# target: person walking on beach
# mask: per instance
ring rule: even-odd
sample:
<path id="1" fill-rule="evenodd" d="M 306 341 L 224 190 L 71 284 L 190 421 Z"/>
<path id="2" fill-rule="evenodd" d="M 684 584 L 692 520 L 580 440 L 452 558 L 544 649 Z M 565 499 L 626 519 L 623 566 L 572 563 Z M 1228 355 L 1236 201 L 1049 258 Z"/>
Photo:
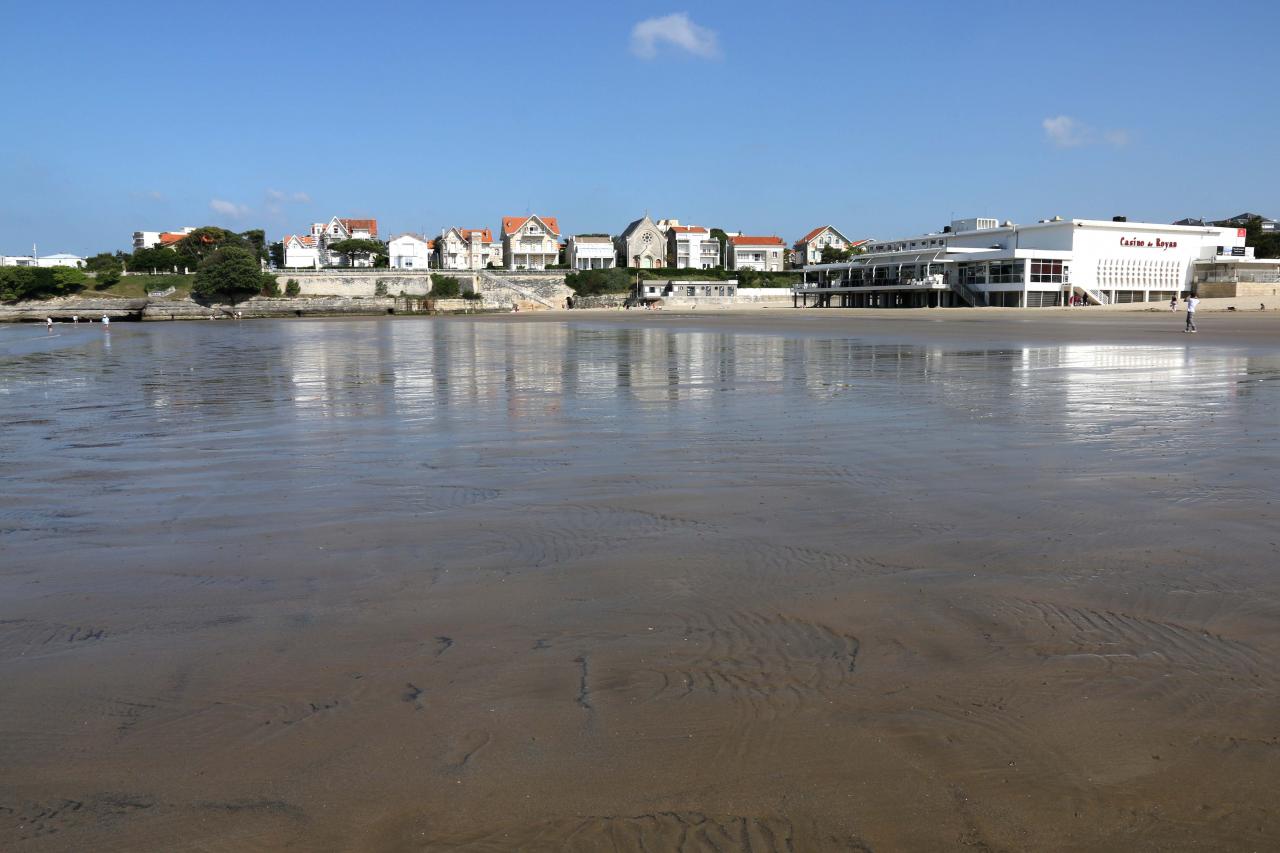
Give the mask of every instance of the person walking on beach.
<path id="1" fill-rule="evenodd" d="M 51 317 L 46 317 L 46 327 L 48 333 L 52 333 L 53 329 L 53 321 Z"/>
<path id="2" fill-rule="evenodd" d="M 1199 301 L 1198 297 L 1192 294 L 1188 296 L 1186 307 L 1186 324 L 1184 328 L 1184 332 L 1195 333 L 1197 332 L 1195 321 L 1195 315 Z"/>
<path id="3" fill-rule="evenodd" d="M 1170 304 L 1170 308 L 1171 312 L 1176 312 L 1177 304 L 1177 295 L 1175 294 L 1171 299 Z"/>
<path id="4" fill-rule="evenodd" d="M 110 324 L 110 317 L 104 314 L 101 319 L 101 323 L 105 326 Z"/>

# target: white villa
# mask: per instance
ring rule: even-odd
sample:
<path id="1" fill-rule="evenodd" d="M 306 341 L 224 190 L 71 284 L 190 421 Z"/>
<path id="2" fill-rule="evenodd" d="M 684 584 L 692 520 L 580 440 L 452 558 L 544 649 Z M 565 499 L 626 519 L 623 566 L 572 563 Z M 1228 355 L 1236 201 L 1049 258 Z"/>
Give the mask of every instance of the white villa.
<path id="1" fill-rule="evenodd" d="M 566 244 L 566 262 L 573 270 L 608 269 L 616 266 L 616 257 L 612 239 L 606 235 L 578 235 L 568 238 Z"/>
<path id="2" fill-rule="evenodd" d="M 282 239 L 283 247 L 283 266 L 287 268 L 319 268 L 321 264 L 321 256 L 317 238 L 310 235 L 288 235 Z"/>
<path id="3" fill-rule="evenodd" d="M 720 249 L 720 242 L 710 235 L 709 229 L 700 226 L 672 224 L 666 229 L 668 265 L 678 268 L 712 269 L 721 266 Z"/>
<path id="4" fill-rule="evenodd" d="M 497 268 L 503 266 L 503 249 L 502 244 L 494 242 L 491 230 L 487 228 L 479 229 L 471 229 L 454 227 L 444 230 L 435 242 L 435 264 L 439 269 L 454 270 L 482 270 L 491 266 Z"/>
<path id="5" fill-rule="evenodd" d="M 560 231 L 556 217 L 526 216 L 509 216 L 503 218 L 503 249 L 505 265 L 508 270 L 526 269 L 531 270 L 541 270 L 558 264 Z"/>
<path id="6" fill-rule="evenodd" d="M 322 266 L 347 263 L 346 257 L 329 252 L 328 247 L 335 243 L 349 239 L 377 239 L 377 219 L 355 219 L 334 217 L 327 222 L 313 223 L 309 236 L 313 239 L 317 257 L 315 262 L 295 264 L 298 266 Z M 373 262 L 371 258 L 354 260 L 354 266 L 372 266 Z M 285 266 L 296 266 L 289 262 L 288 245 L 285 246 Z M 305 254 L 295 253 L 295 258 L 300 261 L 308 260 Z"/>
<path id="7" fill-rule="evenodd" d="M 823 249 L 829 247 L 839 250 L 848 250 L 857 248 L 869 241 L 851 241 L 833 226 L 827 225 L 814 229 L 798 241 L 795 245 L 794 262 L 799 265 L 808 265 L 821 263 Z"/>
<path id="8" fill-rule="evenodd" d="M 729 256 L 727 268 L 733 270 L 743 270 L 748 269 L 765 272 L 779 272 L 783 270 L 784 262 L 785 243 L 781 238 L 774 236 L 757 236 L 737 235 L 729 238 L 728 249 Z"/>
<path id="9" fill-rule="evenodd" d="M 434 242 L 425 237 L 412 233 L 405 233 L 392 238 L 388 243 L 389 267 L 397 269 L 418 269 L 425 270 L 430 268 L 434 246 Z"/>

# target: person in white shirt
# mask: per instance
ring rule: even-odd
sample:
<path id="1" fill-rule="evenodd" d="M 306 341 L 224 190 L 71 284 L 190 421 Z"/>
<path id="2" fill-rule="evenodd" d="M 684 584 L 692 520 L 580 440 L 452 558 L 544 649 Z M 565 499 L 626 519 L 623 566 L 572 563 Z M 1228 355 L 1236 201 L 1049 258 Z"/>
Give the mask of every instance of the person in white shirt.
<path id="1" fill-rule="evenodd" d="M 1200 299 L 1194 295 L 1189 295 L 1187 299 L 1186 314 L 1186 324 L 1184 328 L 1184 332 L 1196 333 L 1195 315 Z"/>
<path id="2" fill-rule="evenodd" d="M 100 322 L 104 325 L 110 325 L 110 317 L 104 314 Z"/>

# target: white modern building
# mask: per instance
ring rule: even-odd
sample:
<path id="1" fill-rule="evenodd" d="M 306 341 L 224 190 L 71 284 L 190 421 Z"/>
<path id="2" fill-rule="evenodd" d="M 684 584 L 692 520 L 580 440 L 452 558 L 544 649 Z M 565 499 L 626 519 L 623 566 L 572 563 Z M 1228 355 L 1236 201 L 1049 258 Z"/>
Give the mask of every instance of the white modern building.
<path id="1" fill-rule="evenodd" d="M 56 253 L 48 255 L 22 256 L 0 256 L 0 266 L 38 267 L 42 268 L 59 267 L 83 268 L 85 264 L 85 258 L 65 253 Z"/>
<path id="2" fill-rule="evenodd" d="M 728 238 L 728 261 L 727 268 L 731 270 L 753 270 L 765 272 L 781 272 L 784 267 L 784 253 L 786 249 L 784 241 L 776 236 L 760 236 L 738 235 Z"/>
<path id="3" fill-rule="evenodd" d="M 392 238 L 388 243 L 388 263 L 390 268 L 401 269 L 416 269 L 425 270 L 430 268 L 434 246 L 434 242 L 423 236 L 411 233 L 405 233 Z"/>
<path id="4" fill-rule="evenodd" d="M 721 266 L 720 243 L 710 235 L 709 229 L 701 226 L 672 224 L 666 229 L 667 241 L 667 264 L 675 268 L 713 269 Z"/>
<path id="5" fill-rule="evenodd" d="M 566 242 L 566 262 L 573 270 L 608 269 L 616 266 L 616 257 L 613 239 L 607 235 L 576 235 L 568 238 Z"/>
<path id="6" fill-rule="evenodd" d="M 503 248 L 505 265 L 508 270 L 542 270 L 557 264 L 559 256 L 559 228 L 556 217 L 526 216 L 511 216 L 503 218 Z"/>
<path id="7" fill-rule="evenodd" d="M 1043 307 L 1071 304 L 1072 297 L 1089 304 L 1162 301 L 1191 290 L 1197 267 L 1227 258 L 1251 257 L 1242 228 L 1127 222 L 1121 216 L 1111 221 L 1055 218 L 1024 226 L 985 217 L 954 221 L 942 231 L 903 239 L 871 243 L 868 252 L 843 263 L 805 266 L 803 281 L 796 289 L 796 304 L 850 307 L 934 307 L 965 306 Z"/>
<path id="8" fill-rule="evenodd" d="M 134 250 L 154 248 L 159 245 L 169 245 L 196 230 L 194 226 L 188 226 L 172 231 L 134 231 L 132 243 Z"/>
<path id="9" fill-rule="evenodd" d="M 502 244 L 494 241 L 491 228 L 474 229 L 453 227 L 442 231 L 440 237 L 435 240 L 435 264 L 438 268 L 448 270 L 472 271 L 490 268 L 501 268 L 503 264 Z"/>

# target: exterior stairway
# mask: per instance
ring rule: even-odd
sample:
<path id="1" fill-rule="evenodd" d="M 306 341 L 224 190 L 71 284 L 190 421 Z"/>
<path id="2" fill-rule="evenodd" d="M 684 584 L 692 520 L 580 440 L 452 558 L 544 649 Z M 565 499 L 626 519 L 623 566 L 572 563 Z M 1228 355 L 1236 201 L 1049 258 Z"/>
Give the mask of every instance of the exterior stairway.
<path id="1" fill-rule="evenodd" d="M 516 303 L 533 303 L 543 308 L 557 309 L 565 307 L 565 298 L 574 295 L 574 291 L 564 284 L 564 275 L 539 276 L 512 274 L 500 274 L 481 269 L 477 276 L 477 289 L 485 301 L 506 307 Z"/>
<path id="2" fill-rule="evenodd" d="M 960 297 L 967 304 L 972 307 L 982 307 L 988 304 L 985 298 L 985 294 L 981 294 L 973 290 L 966 285 L 958 281 L 954 281 L 951 285 L 952 291 Z"/>

